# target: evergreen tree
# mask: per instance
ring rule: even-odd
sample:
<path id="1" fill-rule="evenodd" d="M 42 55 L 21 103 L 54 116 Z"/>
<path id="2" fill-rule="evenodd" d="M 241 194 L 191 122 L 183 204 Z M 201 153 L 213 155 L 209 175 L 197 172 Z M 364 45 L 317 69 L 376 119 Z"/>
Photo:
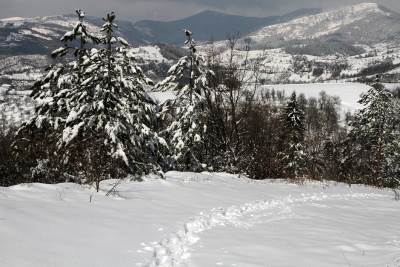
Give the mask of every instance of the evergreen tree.
<path id="1" fill-rule="evenodd" d="M 283 152 L 281 152 L 281 158 L 283 165 L 283 173 L 286 177 L 293 178 L 300 178 L 305 175 L 306 171 L 306 159 L 303 142 L 304 142 L 304 134 L 305 130 L 304 123 L 304 113 L 301 109 L 299 104 L 297 101 L 296 93 L 293 92 L 286 106 L 283 111 L 282 118 L 284 128 L 283 130 L 284 132 L 282 136 L 283 138 L 283 142 L 287 142 Z"/>
<path id="2" fill-rule="evenodd" d="M 185 30 L 187 40 L 184 44 L 188 46 L 189 54 L 181 58 L 175 65 L 170 68 L 168 77 L 156 85 L 157 89 L 163 91 L 173 91 L 177 97 L 174 100 L 168 101 L 163 105 L 161 113 L 162 117 L 169 123 L 163 132 L 170 146 L 171 154 L 170 166 L 179 170 L 201 171 L 205 168 L 204 157 L 204 138 L 206 130 L 206 120 L 207 116 L 205 95 L 209 89 L 208 83 L 210 75 L 213 75 L 204 62 L 203 58 L 196 52 L 196 44 L 192 37 L 192 32 Z"/>
<path id="3" fill-rule="evenodd" d="M 400 175 L 400 131 L 399 106 L 395 101 L 392 93 L 377 81 L 372 86 L 367 93 L 362 96 L 359 102 L 363 107 L 355 115 L 350 124 L 351 129 L 349 135 L 349 140 L 353 147 L 352 152 L 343 163 L 350 167 L 355 168 L 354 174 L 363 182 L 367 179 L 366 183 L 371 183 L 377 185 L 386 185 L 393 186 L 398 182 Z"/>
<path id="4" fill-rule="evenodd" d="M 51 69 L 44 79 L 35 84 L 33 96 L 39 103 L 35 117 L 21 128 L 20 132 L 21 136 L 37 136 L 36 133 L 40 132 L 39 140 L 50 136 L 52 141 L 49 147 L 43 148 L 48 154 L 43 157 L 54 162 L 56 167 L 66 176 L 71 177 L 82 182 L 95 182 L 98 190 L 99 183 L 102 179 L 123 177 L 128 174 L 139 175 L 160 170 L 159 163 L 162 159 L 160 152 L 161 148 L 166 143 L 152 130 L 155 119 L 155 104 L 145 91 L 145 86 L 150 83 L 139 67 L 134 64 L 134 58 L 125 47 L 114 47 L 117 42 L 125 46 L 129 46 L 127 42 L 120 37 L 114 36 L 115 20 L 115 14 L 110 12 L 104 20 L 101 37 L 97 38 L 98 42 L 102 44 L 103 48 L 86 50 L 83 46 L 79 47 L 76 60 L 60 67 Z M 74 33 L 79 32 L 75 30 L 66 34 L 68 40 L 73 41 Z M 64 50 L 60 49 L 52 55 L 64 55 Z"/>
<path id="5" fill-rule="evenodd" d="M 69 112 L 70 107 L 67 101 L 71 96 L 71 91 L 75 86 L 79 86 L 83 78 L 82 61 L 87 57 L 88 49 L 84 46 L 88 43 L 96 44 L 101 41 L 92 34 L 88 32 L 84 20 L 85 15 L 83 11 L 77 9 L 78 21 L 72 30 L 65 33 L 61 40 L 64 45 L 51 53 L 51 56 L 56 59 L 64 57 L 70 52 L 75 56 L 74 60 L 64 64 L 60 61 L 53 65 L 48 66 L 46 70 L 47 74 L 33 84 L 31 96 L 36 102 L 35 116 L 29 121 L 21 126 L 18 132 L 14 147 L 21 166 L 29 166 L 32 169 L 25 169 L 23 172 L 32 174 L 31 180 L 42 182 L 61 182 L 72 178 L 78 182 L 78 178 L 62 172 L 59 162 L 60 162 L 57 146 Z"/>

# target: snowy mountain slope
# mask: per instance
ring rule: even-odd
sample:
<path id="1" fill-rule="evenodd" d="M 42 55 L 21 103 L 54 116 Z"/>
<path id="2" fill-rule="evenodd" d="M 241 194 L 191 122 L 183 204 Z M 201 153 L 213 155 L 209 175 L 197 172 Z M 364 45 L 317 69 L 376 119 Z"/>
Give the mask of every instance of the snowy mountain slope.
<path id="1" fill-rule="evenodd" d="M 283 83 L 309 83 L 322 82 L 332 80 L 341 80 L 354 81 L 365 76 L 372 76 L 379 74 L 385 77 L 389 80 L 396 81 L 398 78 L 396 69 L 400 68 L 400 44 L 381 43 L 373 46 L 362 46 L 364 53 L 352 56 L 338 54 L 330 55 L 318 56 L 306 54 L 304 55 L 294 55 L 287 52 L 282 48 L 262 50 L 253 50 L 248 53 L 244 51 L 238 50 L 234 52 L 236 63 L 241 64 L 247 58 L 252 61 L 261 60 L 261 67 L 260 69 L 262 81 L 268 84 Z M 223 51 L 220 55 L 225 64 L 229 58 L 229 51 Z"/>
<path id="2" fill-rule="evenodd" d="M 377 17 L 385 17 L 392 18 L 393 14 L 383 11 L 376 3 L 364 3 L 356 5 L 349 6 L 328 11 L 319 14 L 302 17 L 288 22 L 276 25 L 268 26 L 247 36 L 255 42 L 261 42 L 268 43 L 269 41 L 280 40 L 286 41 L 300 39 L 313 39 L 338 32 L 345 27 L 357 22 L 369 20 L 373 20 Z"/>
<path id="3" fill-rule="evenodd" d="M 5 55 L 10 56 L 32 54 L 38 54 L 47 55 L 54 49 L 60 46 L 60 39 L 65 32 L 69 31 L 75 26 L 77 19 L 75 15 L 59 15 L 57 16 L 52 16 L 29 18 L 8 18 L 0 20 L 0 55 Z M 131 22 L 121 20 L 118 24 L 118 34 L 123 37 L 131 43 L 135 42 L 138 35 L 139 35 L 134 29 Z M 89 31 L 98 33 L 103 22 L 101 18 L 87 16 L 86 19 L 86 24 L 89 30 Z"/>
<path id="4" fill-rule="evenodd" d="M 361 44 L 372 46 L 383 42 L 388 43 L 396 42 L 398 44 L 400 40 L 400 15 L 385 8 L 375 3 L 363 3 L 350 6 L 341 7 L 316 14 L 301 17 L 283 23 L 267 26 L 259 30 L 244 36 L 241 40 L 251 40 L 253 49 L 272 48 L 283 48 L 293 54 L 304 54 L 323 55 L 339 53 L 343 54 L 354 55 L 362 53 Z M 224 46 L 225 42 L 219 42 L 217 46 Z"/>
<path id="5" fill-rule="evenodd" d="M 362 81 L 379 74 L 385 82 L 396 82 L 400 77 L 399 73 L 400 63 L 400 15 L 374 3 L 363 3 L 356 5 L 338 8 L 312 15 L 300 17 L 290 21 L 265 27 L 238 40 L 234 57 L 237 64 L 241 65 L 247 58 L 253 61 L 261 60 L 260 70 L 261 74 L 260 81 L 265 84 L 286 83 L 311 83 L 335 80 Z M 212 46 L 225 64 L 229 59 L 229 48 L 228 41 L 222 41 L 211 44 L 202 44 L 199 49 L 206 54 Z M 250 47 L 249 55 L 245 50 L 246 45 Z"/>
<path id="6" fill-rule="evenodd" d="M 203 41 L 208 41 L 212 35 L 217 40 L 221 40 L 225 38 L 228 33 L 233 33 L 240 32 L 244 35 L 256 30 L 267 25 L 271 25 L 292 19 L 301 16 L 318 13 L 320 9 L 303 9 L 281 16 L 258 18 L 235 16 L 217 12 L 205 11 L 190 17 L 180 20 L 168 22 L 148 21 L 139 21 L 135 23 L 128 21 L 118 20 L 119 30 L 119 34 L 131 43 L 138 44 L 161 43 L 182 44 L 184 40 L 182 29 L 189 27 L 198 32 L 196 39 Z M 59 46 L 59 40 L 65 31 L 69 30 L 75 25 L 77 20 L 75 15 L 60 15 L 58 16 L 52 16 L 29 18 L 12 17 L 0 20 L 0 54 L 12 56 L 23 54 L 47 54 L 53 49 Z M 89 30 L 93 32 L 98 32 L 103 22 L 101 18 L 88 16 L 86 19 Z"/>
<path id="7" fill-rule="evenodd" d="M 47 185 L 41 184 L 24 184 L 0 189 L 0 265 L 14 267 L 43 266 L 116 266 L 260 266 L 353 266 L 396 266 L 400 253 L 399 203 L 393 200 L 393 192 L 364 186 L 348 186 L 343 184 L 308 182 L 302 185 L 296 185 L 281 181 L 255 181 L 226 174 L 208 173 L 203 174 L 171 172 L 166 174 L 166 180 L 146 178 L 142 183 L 123 181 L 106 197 L 107 192 L 118 180 L 103 181 L 100 194 L 87 187 L 74 184 Z"/>
<path id="8" fill-rule="evenodd" d="M 75 16 L 50 16 L 48 17 L 24 18 L 9 18 L 0 20 L 0 54 L 11 56 L 26 54 L 47 54 L 51 50 L 61 45 L 59 40 L 64 33 L 72 28 L 76 24 L 76 20 Z M 88 22 L 89 29 L 98 31 L 99 27 Z"/>

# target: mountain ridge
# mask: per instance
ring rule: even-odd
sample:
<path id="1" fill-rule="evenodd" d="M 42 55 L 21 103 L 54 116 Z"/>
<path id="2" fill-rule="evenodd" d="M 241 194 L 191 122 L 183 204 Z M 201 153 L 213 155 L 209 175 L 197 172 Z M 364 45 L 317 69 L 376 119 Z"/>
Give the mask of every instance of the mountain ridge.
<path id="1" fill-rule="evenodd" d="M 232 15 L 214 11 L 207 10 L 181 20 L 177 20 L 168 22 L 164 22 L 145 20 L 134 23 L 122 20 L 117 21 L 119 28 L 118 33 L 133 44 L 166 43 L 179 45 L 183 43 L 185 38 L 182 32 L 183 28 L 190 28 L 195 34 L 196 40 L 201 41 L 208 41 L 212 38 L 217 41 L 225 39 L 228 33 L 231 34 L 239 32 L 243 35 L 247 34 L 264 26 L 283 22 L 302 15 L 320 12 L 318 9 L 303 9 L 289 13 L 286 15 L 261 18 Z M 29 18 L 15 17 L 0 19 L 0 55 L 37 54 L 47 54 L 53 49 L 60 45 L 59 38 L 67 31 L 75 25 L 76 21 L 75 15 L 68 14 L 66 15 L 59 15 Z M 88 16 L 86 19 L 88 27 L 94 31 L 98 31 L 103 23 L 102 19 L 98 17 Z"/>
<path id="2" fill-rule="evenodd" d="M 250 17 L 228 14 L 216 11 L 206 10 L 183 19 L 164 22 L 163 21 L 147 20 L 138 21 L 132 25 L 140 32 L 145 32 L 148 36 L 146 42 L 164 42 L 168 43 L 181 44 L 184 39 L 181 30 L 187 28 L 194 32 L 197 40 L 204 41 L 208 41 L 212 39 L 217 41 L 225 39 L 228 34 L 233 34 L 238 33 L 241 35 L 245 35 L 263 26 L 270 25 L 284 21 L 287 21 L 293 18 L 308 14 L 312 14 L 320 12 L 320 9 L 300 9 L 281 16 L 257 17 Z"/>
<path id="3" fill-rule="evenodd" d="M 299 54 L 322 55 L 339 53 L 352 55 L 359 54 L 363 52 L 359 47 L 363 45 L 371 46 L 380 43 L 388 43 L 393 42 L 400 43 L 400 15 L 382 6 L 375 3 L 362 3 L 360 4 L 342 7 L 325 11 L 317 14 L 301 17 L 282 23 L 266 26 L 243 37 L 241 40 L 250 40 L 252 44 L 253 49 L 274 48 L 284 48 Z M 226 41 L 222 41 L 216 45 L 223 46 Z"/>

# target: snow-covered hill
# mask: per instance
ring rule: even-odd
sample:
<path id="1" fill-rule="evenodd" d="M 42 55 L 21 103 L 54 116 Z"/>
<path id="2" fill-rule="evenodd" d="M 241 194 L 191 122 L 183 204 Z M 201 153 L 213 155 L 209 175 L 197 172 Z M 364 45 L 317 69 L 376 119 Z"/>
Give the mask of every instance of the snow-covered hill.
<path id="1" fill-rule="evenodd" d="M 111 180 L 102 182 L 100 193 L 96 193 L 93 188 L 72 184 L 47 185 L 41 184 L 23 184 L 0 189 L 0 266 L 15 267 L 82 266 L 153 266 L 238 266 L 242 267 L 289 266 L 384 266 L 395 267 L 399 265 L 400 245 L 400 205 L 394 200 L 392 191 L 362 186 L 349 186 L 342 184 L 313 182 L 297 185 L 282 181 L 254 181 L 228 174 L 206 173 L 201 174 L 171 172 L 166 174 L 166 180 L 146 178 L 143 183 Z M 115 190 L 106 194 L 116 184 Z"/>
<path id="2" fill-rule="evenodd" d="M 227 33 L 234 33 L 239 32 L 244 35 L 268 25 L 285 22 L 295 18 L 320 12 L 320 9 L 300 9 L 288 14 L 263 18 L 238 16 L 211 11 L 205 11 L 183 19 L 174 21 L 152 21 L 146 20 L 133 23 L 129 21 L 124 21 L 118 20 L 119 32 L 128 41 L 135 44 L 163 43 L 174 44 L 180 44 L 185 40 L 181 29 L 189 27 L 197 33 L 196 40 L 207 41 L 211 38 L 215 40 L 223 40 Z M 65 29 L 73 27 L 76 22 L 76 16 L 72 15 L 60 15 L 58 16 L 52 16 L 29 18 L 13 17 L 0 20 L 0 55 L 5 54 L 13 56 L 17 54 L 46 54 L 57 42 Z M 103 22 L 100 18 L 90 16 L 86 18 L 88 24 L 89 30 L 97 31 Z M 5 47 L 12 47 L 12 50 L 6 50 Z M 47 41 L 47 45 L 43 44 Z"/>
<path id="3" fill-rule="evenodd" d="M 0 55 L 5 55 L 9 56 L 33 54 L 48 54 L 51 49 L 54 49 L 60 46 L 60 38 L 65 32 L 70 30 L 76 23 L 76 16 L 54 16 L 30 18 L 9 18 L 0 20 Z M 88 27 L 90 30 L 97 31 L 99 30 L 99 26 L 89 22 Z"/>
<path id="4" fill-rule="evenodd" d="M 309 46 L 316 50 L 320 50 L 317 45 L 321 42 L 331 50 L 345 50 L 350 53 L 356 53 L 358 50 L 352 46 L 362 44 L 375 45 L 382 42 L 400 41 L 400 15 L 374 3 L 362 3 L 355 5 L 324 11 L 313 9 L 299 10 L 286 15 L 266 18 L 252 18 L 228 15 L 221 13 L 206 11 L 179 21 L 169 22 L 142 21 L 135 23 L 127 21 L 119 21 L 119 34 L 132 43 L 139 44 L 148 44 L 149 42 L 181 44 L 184 40 L 182 33 L 182 28 L 190 27 L 198 32 L 195 36 L 199 41 L 207 41 L 209 37 L 213 36 L 219 40 L 228 33 L 242 32 L 243 39 L 251 39 L 256 48 L 269 47 L 289 47 L 293 50 Z M 51 48 L 58 45 L 59 38 L 76 23 L 76 17 L 72 15 L 61 15 L 44 17 L 28 18 L 14 17 L 0 20 L 0 54 L 12 55 L 21 54 L 47 54 Z M 88 16 L 87 21 L 89 29 L 96 32 L 102 24 L 102 19 Z M 248 26 L 246 30 L 241 28 Z"/>
<path id="5" fill-rule="evenodd" d="M 345 30 L 350 25 L 357 23 L 361 21 L 368 22 L 378 17 L 386 17 L 389 19 L 399 18 L 397 16 L 381 9 L 379 5 L 375 3 L 363 3 L 355 5 L 331 10 L 315 15 L 306 16 L 284 23 L 265 27 L 262 29 L 247 36 L 257 43 L 267 43 L 271 41 L 280 40 L 284 41 L 308 39 L 313 39 L 317 38 Z M 353 26 L 352 32 L 361 30 Z M 370 38 L 374 38 L 374 36 L 370 36 Z M 393 29 L 388 29 L 389 31 Z"/>
<path id="6" fill-rule="evenodd" d="M 344 80 L 352 81 L 382 73 L 388 82 L 399 80 L 400 59 L 400 15 L 374 3 L 362 3 L 345 7 L 341 7 L 316 14 L 301 17 L 283 23 L 267 26 L 239 39 L 236 46 L 235 59 L 240 65 L 248 57 L 252 60 L 262 59 L 261 65 L 262 81 L 266 83 L 303 83 L 318 82 L 330 80 Z M 221 41 L 213 44 L 202 44 L 201 51 L 209 51 L 210 46 L 219 53 L 223 61 L 227 61 L 229 57 L 229 41 Z M 250 54 L 245 53 L 245 47 L 250 47 Z"/>
<path id="7" fill-rule="evenodd" d="M 253 47 L 258 49 L 263 48 L 285 48 L 289 50 L 293 53 L 312 50 L 314 54 L 333 54 L 336 52 L 345 52 L 349 54 L 356 54 L 362 51 L 357 45 L 375 45 L 384 42 L 394 42 L 399 43 L 400 39 L 400 15 L 385 8 L 375 3 L 363 3 L 329 10 L 317 14 L 304 16 L 285 22 L 268 26 L 242 37 L 242 40 L 250 40 Z M 218 46 L 224 46 L 226 42 L 219 42 Z"/>
<path id="8" fill-rule="evenodd" d="M 364 52 L 360 54 L 352 56 L 338 54 L 317 56 L 306 54 L 299 55 L 289 53 L 283 48 L 260 50 L 252 50 L 248 53 L 239 49 L 234 52 L 234 61 L 241 65 L 246 59 L 252 61 L 260 60 L 260 76 L 261 81 L 268 84 L 285 83 L 313 83 L 318 82 L 344 80 L 352 82 L 369 76 L 373 77 L 377 74 L 382 75 L 387 82 L 395 82 L 399 80 L 400 76 L 400 45 L 391 43 L 382 43 L 372 46 L 363 45 Z M 219 56 L 225 64 L 229 62 L 229 50 L 222 51 Z M 207 45 L 204 50 L 208 49 Z"/>

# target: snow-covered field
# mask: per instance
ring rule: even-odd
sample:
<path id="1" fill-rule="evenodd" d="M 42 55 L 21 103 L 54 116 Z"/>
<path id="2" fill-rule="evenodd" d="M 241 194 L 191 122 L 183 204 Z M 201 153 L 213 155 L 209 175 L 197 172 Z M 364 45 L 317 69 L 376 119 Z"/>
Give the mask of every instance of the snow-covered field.
<path id="1" fill-rule="evenodd" d="M 362 94 L 368 91 L 370 85 L 359 83 L 334 82 L 330 83 L 319 83 L 297 84 L 285 84 L 263 85 L 258 88 L 255 96 L 260 100 L 261 98 L 261 94 L 264 94 L 267 89 L 285 92 L 285 96 L 288 97 L 294 91 L 298 94 L 304 94 L 308 98 L 314 97 L 315 98 L 319 98 L 321 92 L 325 92 L 328 96 L 336 96 L 340 98 L 341 102 L 341 114 L 343 115 L 347 112 L 353 113 L 362 107 L 358 102 Z M 174 94 L 171 92 L 153 92 L 149 94 L 161 103 L 174 98 Z M 391 90 L 393 86 L 384 85 Z"/>
<path id="2" fill-rule="evenodd" d="M 294 91 L 298 94 L 304 94 L 308 98 L 312 97 L 317 98 L 319 97 L 321 92 L 325 91 L 328 95 L 340 97 L 342 106 L 342 113 L 353 112 L 358 109 L 362 107 L 358 102 L 360 98 L 361 94 L 367 92 L 370 87 L 368 85 L 360 83 L 342 83 L 344 82 L 337 83 L 331 82 L 333 83 L 323 83 L 301 84 L 287 84 L 267 85 L 263 86 L 261 90 L 266 88 L 273 89 L 281 91 L 285 91 L 286 96 L 288 96 Z"/>
<path id="3" fill-rule="evenodd" d="M 400 202 L 394 200 L 392 191 L 362 186 L 348 186 L 343 184 L 308 182 L 302 185 L 291 184 L 284 181 L 253 181 L 226 174 L 204 173 L 200 174 L 169 172 L 164 180 L 147 178 L 142 183 L 123 181 L 112 194 L 105 195 L 116 181 L 103 181 L 101 193 L 97 193 L 91 188 L 74 184 L 45 185 L 41 184 L 23 184 L 7 188 L 0 188 L 0 266 L 15 267 L 36 266 L 40 267 L 55 266 L 97 266 L 241 266 L 245 267 L 258 266 L 400 266 Z"/>

